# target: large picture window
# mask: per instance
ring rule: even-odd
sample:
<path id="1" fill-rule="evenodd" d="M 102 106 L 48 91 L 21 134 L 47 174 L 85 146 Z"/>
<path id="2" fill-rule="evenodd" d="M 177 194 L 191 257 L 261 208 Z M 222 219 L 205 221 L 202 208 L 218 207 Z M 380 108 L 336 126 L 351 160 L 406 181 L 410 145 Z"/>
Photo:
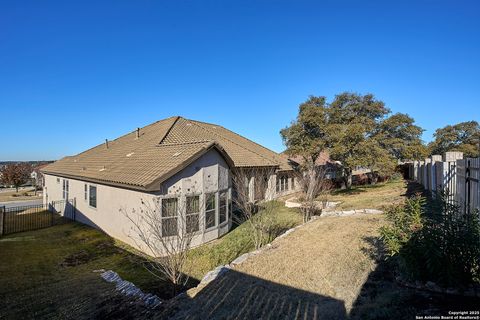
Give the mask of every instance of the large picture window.
<path id="1" fill-rule="evenodd" d="M 162 218 L 162 236 L 166 237 L 167 236 L 173 236 L 178 235 L 178 198 L 168 198 L 166 199 L 162 199 L 162 214 L 161 212 Z"/>
<path id="2" fill-rule="evenodd" d="M 209 193 L 207 194 L 206 195 L 205 216 L 205 228 L 207 229 L 215 226 L 216 224 L 215 218 L 216 214 L 216 197 L 215 193 Z"/>
<path id="3" fill-rule="evenodd" d="M 89 188 L 89 206 L 94 207 L 92 208 L 97 208 L 97 187 L 95 186 L 90 185 Z"/>
<path id="4" fill-rule="evenodd" d="M 220 224 L 226 221 L 227 221 L 227 214 L 228 210 L 227 201 L 227 193 L 225 190 L 224 192 L 220 192 L 219 201 L 220 202 L 219 207 L 219 222 Z"/>
<path id="5" fill-rule="evenodd" d="M 189 233 L 199 231 L 199 224 L 200 202 L 200 198 L 197 194 L 196 196 L 187 196 L 186 199 L 186 229 L 187 233 Z"/>

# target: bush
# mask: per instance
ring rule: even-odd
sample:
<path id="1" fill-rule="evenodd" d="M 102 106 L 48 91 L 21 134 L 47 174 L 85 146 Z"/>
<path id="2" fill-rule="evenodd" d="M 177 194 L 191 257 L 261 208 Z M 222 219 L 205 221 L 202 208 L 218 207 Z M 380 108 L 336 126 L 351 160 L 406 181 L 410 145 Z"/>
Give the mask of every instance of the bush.
<path id="1" fill-rule="evenodd" d="M 390 225 L 380 229 L 381 238 L 390 257 L 396 259 L 401 273 L 412 280 L 433 281 L 448 286 L 459 285 L 464 286 L 474 283 L 480 283 L 480 224 L 478 212 L 470 212 L 466 214 L 461 214 L 458 206 L 446 203 L 444 195 L 439 194 L 435 202 L 427 206 L 425 198 L 417 197 L 406 200 L 403 205 L 389 208 L 385 213 Z"/>

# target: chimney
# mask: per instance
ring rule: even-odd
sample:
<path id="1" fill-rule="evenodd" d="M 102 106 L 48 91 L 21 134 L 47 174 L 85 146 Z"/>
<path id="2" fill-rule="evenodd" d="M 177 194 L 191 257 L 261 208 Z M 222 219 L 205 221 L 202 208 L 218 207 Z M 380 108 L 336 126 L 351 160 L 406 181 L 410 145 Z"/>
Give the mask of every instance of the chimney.
<path id="1" fill-rule="evenodd" d="M 107 149 L 109 148 L 108 141 L 108 139 L 105 139 L 105 145 Z"/>
<path id="2" fill-rule="evenodd" d="M 140 128 L 137 128 L 136 133 L 136 139 L 139 139 L 140 135 Z"/>

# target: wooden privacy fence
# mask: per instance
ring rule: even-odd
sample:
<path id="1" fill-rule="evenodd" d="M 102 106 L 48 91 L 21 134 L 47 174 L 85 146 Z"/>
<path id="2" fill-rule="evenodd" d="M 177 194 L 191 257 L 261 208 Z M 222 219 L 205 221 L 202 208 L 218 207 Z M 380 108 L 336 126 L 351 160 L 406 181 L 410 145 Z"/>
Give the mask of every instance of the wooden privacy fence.
<path id="1" fill-rule="evenodd" d="M 463 154 L 460 152 L 446 152 L 443 156 L 435 155 L 422 161 L 414 161 L 409 163 L 409 178 L 415 180 L 420 183 L 435 196 L 437 191 L 444 191 L 448 196 L 448 202 L 457 204 L 463 212 L 473 212 L 476 210 L 480 211 L 480 158 L 469 158 L 463 159 Z"/>
<path id="2" fill-rule="evenodd" d="M 0 236 L 20 232 L 45 228 L 64 223 L 70 220 L 75 220 L 76 207 L 75 206 L 75 199 L 54 201 L 46 204 L 9 207 L 0 207 Z"/>

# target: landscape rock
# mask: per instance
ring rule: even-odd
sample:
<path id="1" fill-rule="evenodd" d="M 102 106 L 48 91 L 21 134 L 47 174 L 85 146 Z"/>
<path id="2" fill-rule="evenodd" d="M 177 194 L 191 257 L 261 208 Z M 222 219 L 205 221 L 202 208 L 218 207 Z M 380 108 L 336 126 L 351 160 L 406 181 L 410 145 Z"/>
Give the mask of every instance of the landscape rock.
<path id="1" fill-rule="evenodd" d="M 126 296 L 133 297 L 143 302 L 147 307 L 154 308 L 158 306 L 162 303 L 161 299 L 155 295 L 143 293 L 140 289 L 130 282 L 122 279 L 117 273 L 111 270 L 107 270 L 99 275 L 106 281 L 111 283 L 115 283 L 116 290 L 120 292 Z M 99 271 L 98 269 L 94 271 Z"/>
<path id="2" fill-rule="evenodd" d="M 231 267 L 227 265 L 221 265 L 223 266 L 218 266 L 218 267 L 208 272 L 201 281 L 200 283 L 203 284 L 207 284 L 214 280 L 231 269 Z"/>

